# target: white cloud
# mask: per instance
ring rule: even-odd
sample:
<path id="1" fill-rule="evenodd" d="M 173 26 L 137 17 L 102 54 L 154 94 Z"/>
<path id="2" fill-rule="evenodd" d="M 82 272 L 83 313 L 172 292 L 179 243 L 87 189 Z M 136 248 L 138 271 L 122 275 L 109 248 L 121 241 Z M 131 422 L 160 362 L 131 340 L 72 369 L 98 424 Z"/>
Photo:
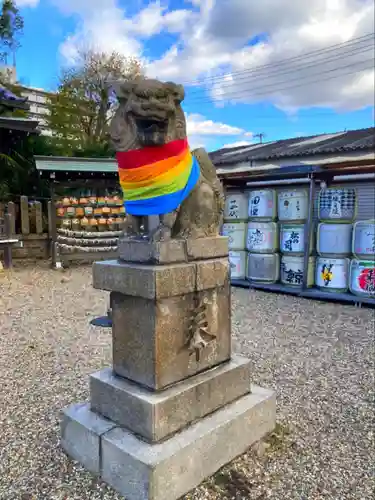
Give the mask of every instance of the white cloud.
<path id="1" fill-rule="evenodd" d="M 133 56 L 140 57 L 142 50 L 142 43 L 128 33 L 123 10 L 118 7 L 116 0 L 52 0 L 55 5 L 66 15 L 79 16 L 80 22 L 75 33 L 68 36 L 60 48 L 60 52 L 65 62 L 72 65 L 76 62 L 79 50 L 83 48 L 91 48 L 106 52 L 118 51 L 125 56 Z"/>
<path id="2" fill-rule="evenodd" d="M 181 32 L 188 27 L 190 21 L 193 19 L 194 15 L 191 11 L 184 9 L 169 12 L 164 15 L 164 24 L 166 29 L 171 33 L 177 33 Z"/>
<path id="3" fill-rule="evenodd" d="M 39 0 L 16 0 L 16 5 L 21 8 L 24 7 L 35 7 L 39 4 Z"/>
<path id="4" fill-rule="evenodd" d="M 253 134 L 241 128 L 232 126 L 221 122 L 214 122 L 199 114 L 185 114 L 187 125 L 187 131 L 191 148 L 197 148 L 202 147 L 209 148 L 212 140 L 220 137 L 225 138 L 232 136 L 245 137 L 251 137 Z M 244 144 L 250 144 L 250 141 L 240 141 Z"/>
<path id="5" fill-rule="evenodd" d="M 187 128 L 188 134 L 198 135 L 203 136 L 234 136 L 238 135 L 251 136 L 252 134 L 244 130 L 244 129 L 219 122 L 215 122 L 206 118 L 199 114 L 185 114 L 187 122 Z"/>
<path id="6" fill-rule="evenodd" d="M 164 9 L 162 9 L 160 2 L 155 2 L 148 5 L 147 7 L 140 11 L 138 15 L 131 19 L 127 19 L 125 23 L 127 27 L 133 34 L 137 34 L 142 35 L 146 37 L 150 37 L 161 30 L 163 25 L 163 17 Z"/>
<path id="7" fill-rule="evenodd" d="M 134 17 L 123 21 L 126 27 L 128 32 L 134 36 L 150 37 L 163 31 L 166 30 L 171 33 L 179 33 L 184 30 L 187 22 L 193 15 L 191 11 L 184 9 L 167 12 L 169 10 L 161 4 L 160 1 L 155 1 L 147 6 Z"/>
<path id="8" fill-rule="evenodd" d="M 220 147 L 225 148 L 232 148 L 236 147 L 247 146 L 253 144 L 253 142 L 247 141 L 236 141 L 236 142 L 225 144 L 222 146 Z"/>
<path id="9" fill-rule="evenodd" d="M 50 0 L 68 15 L 79 16 L 80 22 L 75 33 L 67 38 L 60 49 L 64 59 L 73 64 L 79 47 L 88 46 L 107 51 L 117 50 L 127 56 L 135 56 L 143 59 L 143 44 L 145 39 L 164 31 L 179 35 L 178 41 L 169 47 L 160 59 L 148 63 L 147 71 L 149 76 L 185 82 L 205 78 L 206 90 L 216 103 L 232 100 L 251 103 L 267 101 L 289 113 L 305 107 L 319 106 L 350 110 L 372 105 L 375 75 L 371 61 L 371 39 L 356 51 L 347 49 L 347 54 L 332 53 L 330 58 L 316 67 L 316 60 L 302 58 L 280 65 L 280 61 L 301 56 L 308 52 L 326 49 L 335 44 L 345 43 L 374 30 L 374 0 L 312 0 L 308 2 L 291 0 L 263 0 L 259 2 L 244 0 L 187 0 L 183 9 L 169 11 L 165 0 L 142 1 L 143 8 L 133 17 L 120 5 L 119 0 Z M 198 104 L 207 96 L 191 92 L 186 101 Z M 264 42 L 249 46 L 249 40 L 264 33 Z M 254 73 L 255 68 L 267 65 L 261 72 Z M 18 0 L 31 3 L 38 0 Z"/>
<path id="10" fill-rule="evenodd" d="M 191 150 L 193 150 L 201 148 L 207 149 L 208 143 L 202 140 L 200 136 L 196 136 L 192 135 L 190 136 L 189 137 L 189 146 Z"/>
<path id="11" fill-rule="evenodd" d="M 346 54 L 330 53 L 330 60 L 316 66 L 316 60 L 301 58 L 282 66 L 277 66 L 282 60 L 300 56 L 308 52 L 326 49 L 333 45 L 348 42 L 360 36 L 374 31 L 374 0 L 311 0 L 307 2 L 296 2 L 292 0 L 264 0 L 260 2 L 251 2 L 247 0 L 217 0 L 205 2 L 206 10 L 193 32 L 182 33 L 184 47 L 151 65 L 150 72 L 161 77 L 186 80 L 186 70 L 188 66 L 190 79 L 219 74 L 225 68 L 227 77 L 206 81 L 208 89 L 215 101 L 232 100 L 252 103 L 267 100 L 290 113 L 302 107 L 323 106 L 339 109 L 354 109 L 373 104 L 374 82 L 375 78 L 372 59 L 374 58 L 374 43 L 372 39 L 356 47 L 358 51 L 347 49 Z M 250 39 L 262 33 L 266 34 L 265 41 L 254 46 L 247 45 Z M 250 73 L 263 64 L 269 66 L 261 72 Z M 198 97 L 190 102 L 200 103 Z"/>
<path id="12" fill-rule="evenodd" d="M 233 96 L 240 101 L 255 102 L 267 99 L 284 110 L 291 111 L 304 107 L 318 106 L 331 107 L 338 109 L 354 109 L 373 104 L 374 80 L 374 40 L 370 39 L 355 45 L 350 45 L 350 41 L 359 36 L 373 31 L 374 7 L 372 2 L 352 0 L 340 2 L 326 0 L 325 2 L 316 1 L 312 4 L 324 3 L 325 7 L 322 11 L 301 21 L 294 31 L 283 28 L 275 31 L 267 42 L 254 48 L 245 48 L 233 58 L 232 71 L 241 71 L 246 68 L 255 68 L 265 64 L 269 65 L 268 69 L 257 73 L 235 74 L 231 83 L 223 85 L 221 82 L 213 88 L 213 94 L 218 98 Z M 287 57 L 292 58 L 310 51 L 326 49 L 330 46 L 343 43 L 348 44 L 335 51 L 318 56 L 320 63 L 316 64 L 317 58 L 302 58 L 287 63 L 282 66 L 274 66 Z M 355 88 L 355 92 L 347 92 L 347 88 Z"/>
<path id="13" fill-rule="evenodd" d="M 119 7 L 117 0 L 50 0 L 66 15 L 78 15 L 81 21 L 75 33 L 67 38 L 60 48 L 60 52 L 67 63 L 72 65 L 76 60 L 78 51 L 83 47 L 88 47 L 107 52 L 115 50 L 126 56 L 134 56 L 142 59 L 142 41 L 165 30 L 171 33 L 179 33 L 184 30 L 191 17 L 195 15 L 192 11 L 185 9 L 170 11 L 158 0 L 149 3 L 134 16 L 127 16 L 126 10 Z"/>

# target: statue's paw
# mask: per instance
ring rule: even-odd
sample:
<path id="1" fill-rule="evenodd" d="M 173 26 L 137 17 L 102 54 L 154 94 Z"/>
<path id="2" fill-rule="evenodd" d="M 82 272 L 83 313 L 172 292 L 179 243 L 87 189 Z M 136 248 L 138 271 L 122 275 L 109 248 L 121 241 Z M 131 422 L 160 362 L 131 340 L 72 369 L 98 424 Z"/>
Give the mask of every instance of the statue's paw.
<path id="1" fill-rule="evenodd" d="M 155 242 L 167 241 L 171 239 L 171 229 L 168 227 L 163 226 L 159 226 L 154 232 L 151 236 L 151 240 Z"/>
<path id="2" fill-rule="evenodd" d="M 121 238 L 126 239 L 136 239 L 139 235 L 137 231 L 135 231 L 132 227 L 128 227 L 123 229 L 121 234 Z"/>

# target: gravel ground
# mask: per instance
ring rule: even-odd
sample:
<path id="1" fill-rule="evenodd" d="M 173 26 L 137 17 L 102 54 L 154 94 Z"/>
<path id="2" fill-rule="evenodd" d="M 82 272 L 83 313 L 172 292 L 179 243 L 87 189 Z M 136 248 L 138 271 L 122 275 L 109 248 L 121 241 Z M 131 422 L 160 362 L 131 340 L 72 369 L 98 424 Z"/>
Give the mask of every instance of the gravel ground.
<path id="1" fill-rule="evenodd" d="M 254 364 L 254 382 L 276 390 L 278 398 L 278 427 L 266 442 L 231 464 L 185 498 L 191 500 L 257 499 L 332 500 L 370 500 L 374 498 L 374 436 L 373 431 L 375 310 L 299 299 L 293 297 L 236 289 L 233 293 L 233 333 L 235 350 L 250 357 Z M 78 465 L 67 459 L 59 447 L 59 410 L 73 402 L 88 399 L 88 374 L 110 364 L 111 350 L 109 331 L 88 326 L 91 318 L 106 311 L 108 297 L 106 293 L 92 289 L 90 267 L 75 269 L 64 273 L 36 267 L 17 269 L 11 274 L 0 274 L 0 383 L 1 404 L 0 427 L 0 500 L 118 500 L 120 496 L 93 478 Z"/>

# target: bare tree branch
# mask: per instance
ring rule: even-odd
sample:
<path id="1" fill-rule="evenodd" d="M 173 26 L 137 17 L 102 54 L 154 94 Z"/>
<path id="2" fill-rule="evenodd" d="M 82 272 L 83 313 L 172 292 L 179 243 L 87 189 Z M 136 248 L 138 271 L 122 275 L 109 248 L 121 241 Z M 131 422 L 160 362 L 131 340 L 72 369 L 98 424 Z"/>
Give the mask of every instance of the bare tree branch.
<path id="1" fill-rule="evenodd" d="M 143 68 L 138 60 L 131 58 L 126 58 L 116 52 L 109 54 L 97 52 L 91 49 L 79 50 L 76 67 L 62 70 L 57 96 L 51 99 L 50 107 L 49 125 L 53 132 L 66 142 L 68 148 L 73 142 L 74 148 L 95 144 L 101 144 L 108 141 L 109 131 L 109 122 L 117 106 L 116 97 L 109 87 L 109 82 L 113 80 L 132 80 L 143 76 Z"/>

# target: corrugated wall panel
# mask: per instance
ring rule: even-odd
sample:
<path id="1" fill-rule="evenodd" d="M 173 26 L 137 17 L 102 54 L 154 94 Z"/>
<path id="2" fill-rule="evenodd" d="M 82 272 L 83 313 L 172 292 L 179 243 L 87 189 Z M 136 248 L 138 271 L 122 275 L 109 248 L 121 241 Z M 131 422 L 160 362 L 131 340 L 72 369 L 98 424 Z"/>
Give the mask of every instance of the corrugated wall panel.
<path id="1" fill-rule="evenodd" d="M 332 183 L 329 187 L 336 188 L 355 188 L 357 193 L 357 211 L 356 220 L 375 219 L 375 184 L 373 179 L 359 182 Z M 318 223 L 318 204 L 320 187 L 317 187 L 315 194 L 313 218 L 314 222 Z"/>

